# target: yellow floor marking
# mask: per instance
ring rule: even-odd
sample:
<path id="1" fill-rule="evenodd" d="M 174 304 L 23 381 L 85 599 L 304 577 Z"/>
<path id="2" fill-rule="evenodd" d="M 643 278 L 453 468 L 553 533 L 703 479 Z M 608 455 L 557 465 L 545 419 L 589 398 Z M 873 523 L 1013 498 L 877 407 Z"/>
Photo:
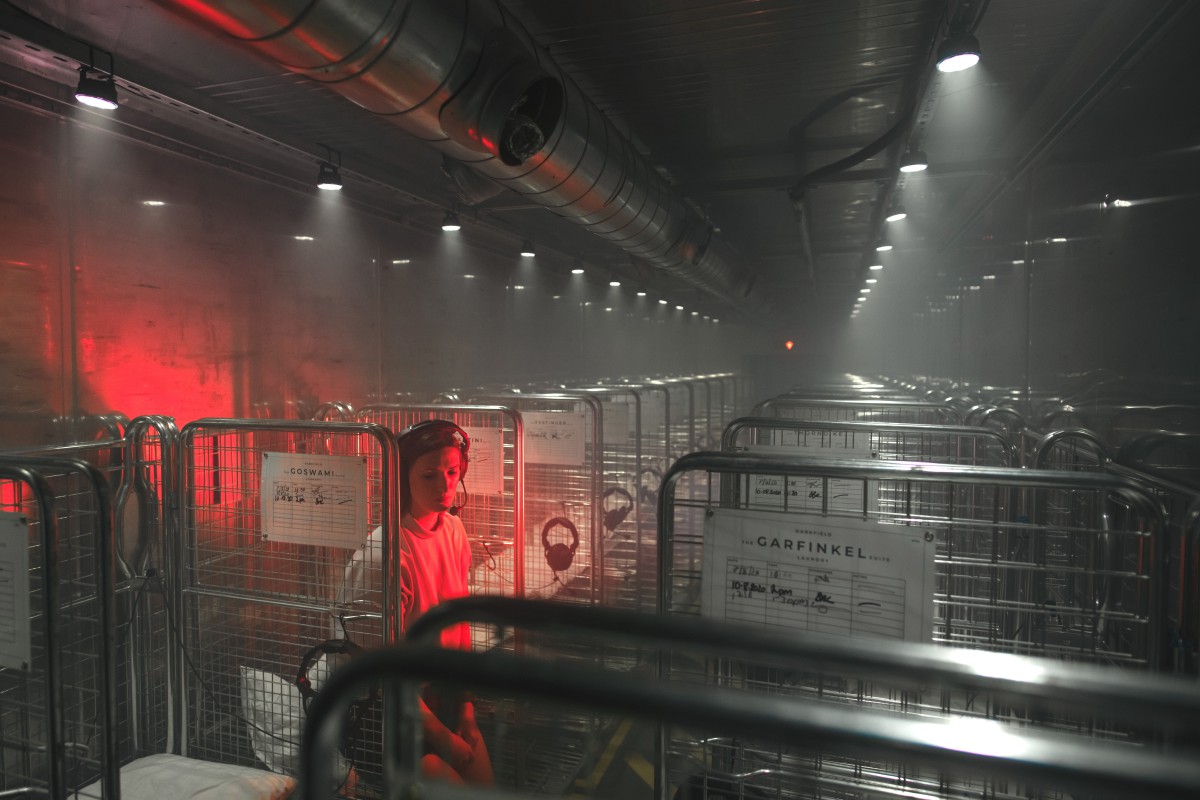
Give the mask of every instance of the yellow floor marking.
<path id="1" fill-rule="evenodd" d="M 632 719 L 626 719 L 620 724 L 591 774 L 586 778 L 575 780 L 575 787 L 582 789 L 595 789 L 612 762 L 617 750 L 633 725 Z"/>
<path id="2" fill-rule="evenodd" d="M 646 758 L 639 753 L 634 752 L 629 754 L 625 758 L 625 762 L 649 787 L 653 788 L 654 784 L 654 767 Z"/>

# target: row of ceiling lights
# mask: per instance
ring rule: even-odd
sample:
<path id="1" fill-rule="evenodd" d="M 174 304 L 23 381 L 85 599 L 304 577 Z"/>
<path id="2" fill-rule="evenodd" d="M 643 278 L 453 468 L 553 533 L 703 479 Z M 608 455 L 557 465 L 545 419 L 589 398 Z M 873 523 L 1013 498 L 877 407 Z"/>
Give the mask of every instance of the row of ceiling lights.
<path id="1" fill-rule="evenodd" d="M 87 65 L 81 64 L 78 71 L 80 75 L 74 98 L 83 105 L 102 110 L 113 110 L 118 107 L 119 101 L 114 76 L 114 60 L 112 54 L 105 51 L 98 51 L 108 56 L 109 68 L 106 72 L 95 66 L 97 48 L 89 46 L 90 59 Z M 340 175 L 341 153 L 326 145 L 319 145 L 325 148 L 327 154 L 325 160 L 320 163 L 317 180 L 317 187 L 322 190 L 335 191 L 343 189 L 343 181 Z"/>
<path id="2" fill-rule="evenodd" d="M 977 38 L 965 30 L 953 30 L 940 44 L 936 66 L 938 70 L 945 73 L 962 71 L 976 65 L 980 59 L 980 48 Z M 327 159 L 319 165 L 318 188 L 325 190 L 340 190 L 343 185 L 339 172 L 340 153 L 323 144 L 327 151 Z M 899 170 L 905 173 L 919 172 L 928 168 L 928 159 L 922 150 L 910 148 L 901 159 Z M 458 214 L 452 210 L 447 210 L 442 221 L 442 231 L 452 232 L 460 230 L 462 226 Z M 530 258 L 537 256 L 532 241 L 527 239 L 522 242 L 520 253 L 521 257 Z M 897 205 L 886 218 L 889 223 L 905 219 L 906 213 Z M 859 298 L 852 315 L 856 315 L 870 290 L 869 285 Z M 893 246 L 882 242 L 876 249 L 881 252 L 890 250 Z M 583 274 L 583 267 L 577 263 L 572 270 L 572 274 Z M 610 286 L 618 287 L 622 284 L 614 278 L 610 282 Z M 882 270 L 882 264 L 871 265 L 870 270 Z M 870 285 L 876 283 L 876 279 L 868 278 L 866 282 Z M 638 297 L 645 296 L 645 291 L 638 291 Z M 660 300 L 660 304 L 668 304 L 668 300 Z M 677 305 L 677 310 L 683 310 L 683 306 Z"/>
<path id="3" fill-rule="evenodd" d="M 446 232 L 454 232 L 462 229 L 461 221 L 457 213 L 452 210 L 447 210 L 443 218 L 442 230 Z M 536 250 L 532 241 L 528 239 L 523 239 L 521 245 L 519 253 L 522 258 L 536 258 Z M 572 275 L 582 275 L 586 272 L 581 260 L 576 259 L 570 271 Z M 609 287 L 618 288 L 623 284 L 614 275 L 609 282 Z M 648 293 L 640 288 L 635 295 L 639 297 L 646 297 Z M 662 305 L 669 305 L 670 301 L 666 299 L 659 299 L 658 303 Z M 685 307 L 680 304 L 675 304 L 676 310 L 684 311 Z M 700 311 L 691 311 L 692 316 L 700 316 Z M 703 315 L 703 319 L 710 320 L 710 315 Z"/>
<path id="4" fill-rule="evenodd" d="M 981 49 L 977 38 L 964 27 L 954 27 L 940 44 L 937 55 L 936 68 L 941 73 L 959 72 L 973 67 L 979 63 L 981 56 Z M 899 171 L 908 174 L 926 170 L 929 165 L 928 157 L 921 149 L 910 146 L 900 159 Z M 851 314 L 852 318 L 857 316 L 877 280 L 869 276 L 865 281 L 866 285 L 860 292 Z M 905 219 L 907 214 L 897 203 L 885 218 L 888 223 Z M 876 245 L 876 252 L 888 252 L 894 247 L 885 240 Z M 883 269 L 881 262 L 868 267 L 874 273 Z"/>

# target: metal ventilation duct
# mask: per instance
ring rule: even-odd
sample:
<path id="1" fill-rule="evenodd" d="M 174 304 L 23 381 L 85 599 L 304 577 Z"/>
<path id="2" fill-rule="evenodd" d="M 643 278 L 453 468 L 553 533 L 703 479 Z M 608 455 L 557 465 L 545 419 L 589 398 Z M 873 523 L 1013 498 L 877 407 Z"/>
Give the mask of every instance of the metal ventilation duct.
<path id="1" fill-rule="evenodd" d="M 345 0 L 165 0 L 267 54 L 287 69 L 316 80 L 492 179 L 651 264 L 746 311 L 759 310 L 763 294 L 753 275 L 736 272 L 711 226 L 696 214 L 532 39 L 528 32 L 494 0 L 398 0 L 392 3 Z"/>

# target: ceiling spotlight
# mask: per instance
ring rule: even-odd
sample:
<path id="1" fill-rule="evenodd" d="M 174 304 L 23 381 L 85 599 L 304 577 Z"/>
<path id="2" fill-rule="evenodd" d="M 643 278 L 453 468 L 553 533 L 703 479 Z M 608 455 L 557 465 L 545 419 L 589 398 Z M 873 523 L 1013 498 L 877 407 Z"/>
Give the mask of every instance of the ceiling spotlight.
<path id="1" fill-rule="evenodd" d="M 614 278 L 609 283 L 610 287 L 618 287 L 622 284 L 621 283 L 620 281 Z"/>
<path id="2" fill-rule="evenodd" d="M 903 156 L 900 163 L 899 170 L 906 173 L 925 171 L 928 167 L 928 160 L 923 151 L 910 149 Z"/>
<path id="3" fill-rule="evenodd" d="M 905 219 L 907 215 L 903 208 L 896 206 L 885 218 L 887 222 L 896 222 Z"/>
<path id="4" fill-rule="evenodd" d="M 980 45 L 976 37 L 964 30 L 953 31 L 942 42 L 938 50 L 936 68 L 941 72 L 946 73 L 963 71 L 972 67 L 979 63 L 981 55 Z"/>
<path id="5" fill-rule="evenodd" d="M 456 212 L 452 211 L 447 211 L 442 222 L 442 230 L 448 232 L 461 230 L 461 223 Z"/>
<path id="6" fill-rule="evenodd" d="M 327 154 L 326 159 L 320 164 L 317 185 L 319 189 L 329 191 L 339 191 L 344 187 L 339 171 L 341 160 L 340 151 L 334 149 L 327 145 L 319 144 L 319 146 L 324 148 Z"/>
<path id="7" fill-rule="evenodd" d="M 893 249 L 893 245 L 886 243 L 881 243 L 874 249 L 878 252 L 884 252 L 889 251 Z"/>
<path id="8" fill-rule="evenodd" d="M 659 304 L 666 305 L 668 304 L 668 300 L 664 299 L 659 299 L 658 302 Z"/>
<path id="9" fill-rule="evenodd" d="M 643 290 L 636 292 L 636 296 L 641 297 L 645 297 L 647 294 L 647 292 Z"/>
<path id="10" fill-rule="evenodd" d="M 875 264 L 869 266 L 869 270 L 878 271 L 883 269 L 883 264 Z"/>
<path id="11" fill-rule="evenodd" d="M 678 305 L 678 303 L 675 307 L 676 309 L 681 311 L 685 310 L 683 305 Z"/>
<path id="12" fill-rule="evenodd" d="M 112 110 L 118 108 L 118 101 L 117 92 L 112 74 L 97 70 L 90 66 L 81 66 L 79 68 L 80 77 L 75 95 L 76 100 L 84 105 L 103 110 Z"/>
<path id="13" fill-rule="evenodd" d="M 524 258 L 532 258 L 536 256 L 536 253 L 532 241 L 525 239 L 521 245 L 520 256 Z"/>
<path id="14" fill-rule="evenodd" d="M 332 191 L 340 191 L 343 187 L 343 183 L 337 166 L 330 162 L 326 161 L 320 165 L 317 182 L 318 189 Z"/>

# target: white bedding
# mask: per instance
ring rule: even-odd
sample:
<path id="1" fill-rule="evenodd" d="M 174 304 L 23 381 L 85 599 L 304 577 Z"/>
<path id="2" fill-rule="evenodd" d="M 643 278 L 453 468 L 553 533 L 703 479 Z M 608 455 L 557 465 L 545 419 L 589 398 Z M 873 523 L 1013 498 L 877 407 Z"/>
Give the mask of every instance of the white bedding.
<path id="1" fill-rule="evenodd" d="M 259 769 L 198 760 L 171 754 L 157 754 L 137 759 L 121 769 L 120 786 L 122 800 L 278 800 L 289 797 L 296 785 L 295 778 Z M 96 782 L 76 793 L 76 798 L 99 798 L 101 794 L 100 782 Z"/>

